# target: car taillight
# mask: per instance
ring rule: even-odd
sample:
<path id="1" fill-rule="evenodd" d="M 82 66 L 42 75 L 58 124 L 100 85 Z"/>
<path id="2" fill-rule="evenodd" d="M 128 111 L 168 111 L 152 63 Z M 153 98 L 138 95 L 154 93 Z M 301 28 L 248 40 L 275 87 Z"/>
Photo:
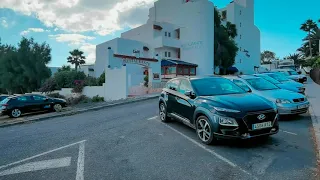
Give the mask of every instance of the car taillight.
<path id="1" fill-rule="evenodd" d="M 2 104 L 1 107 L 1 109 L 6 109 L 8 105 L 9 106 L 8 104 Z"/>

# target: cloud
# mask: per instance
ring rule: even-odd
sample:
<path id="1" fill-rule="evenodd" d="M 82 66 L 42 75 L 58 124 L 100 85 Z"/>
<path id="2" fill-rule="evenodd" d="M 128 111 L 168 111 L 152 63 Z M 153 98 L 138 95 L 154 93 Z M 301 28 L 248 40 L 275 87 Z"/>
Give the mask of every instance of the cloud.
<path id="1" fill-rule="evenodd" d="M 8 28 L 9 24 L 8 26 L 8 23 L 5 18 L 1 18 L 1 24 L 4 28 Z"/>
<path id="2" fill-rule="evenodd" d="M 146 22 L 148 15 L 148 10 L 153 4 L 154 0 L 89 0 L 31 0 L 1 0 L 0 8 L 8 8 L 26 15 L 36 17 L 48 27 L 58 28 L 68 32 L 77 33 L 91 31 L 98 33 L 100 35 L 106 35 L 122 29 L 125 27 L 135 27 Z"/>
<path id="3" fill-rule="evenodd" d="M 51 32 L 49 30 L 45 30 L 41 28 L 29 28 L 26 30 L 21 32 L 20 35 L 24 36 L 25 35 L 26 35 L 31 32 L 46 32 L 44 31 L 49 32 Z"/>
<path id="4" fill-rule="evenodd" d="M 56 35 L 50 35 L 48 36 L 52 39 L 54 39 L 58 42 L 62 42 L 67 43 L 70 45 L 80 45 L 86 42 L 86 40 L 91 40 L 95 39 L 95 37 L 87 36 L 79 34 L 58 34 Z"/>
<path id="5" fill-rule="evenodd" d="M 81 45 L 79 49 L 86 53 L 87 54 L 86 59 L 86 64 L 91 64 L 95 63 L 96 55 L 95 56 L 96 51 L 94 50 L 96 50 L 96 46 L 92 44 L 88 43 L 85 43 Z"/>

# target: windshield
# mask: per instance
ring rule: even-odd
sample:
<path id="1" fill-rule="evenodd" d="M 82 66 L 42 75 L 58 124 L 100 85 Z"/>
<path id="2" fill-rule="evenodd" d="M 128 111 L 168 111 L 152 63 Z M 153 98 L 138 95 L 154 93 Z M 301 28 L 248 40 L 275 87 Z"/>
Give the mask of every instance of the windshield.
<path id="1" fill-rule="evenodd" d="M 289 71 L 287 72 L 291 75 L 300 75 L 295 71 Z"/>
<path id="2" fill-rule="evenodd" d="M 269 76 L 265 75 L 261 76 L 258 76 L 274 84 L 280 84 L 282 83 L 277 80 Z"/>
<path id="3" fill-rule="evenodd" d="M 255 78 L 251 79 L 246 79 L 246 80 L 254 89 L 261 90 L 267 90 L 280 89 L 277 86 L 266 80 L 262 78 Z"/>
<path id="4" fill-rule="evenodd" d="M 213 96 L 218 95 L 237 94 L 246 93 L 243 89 L 239 87 L 229 80 L 228 79 L 220 78 L 203 78 L 205 79 L 200 79 L 192 80 L 191 82 L 194 88 L 198 95 L 203 96 Z"/>
<path id="5" fill-rule="evenodd" d="M 269 76 L 277 80 L 277 81 L 284 82 L 291 80 L 288 78 L 283 74 L 268 74 Z"/>

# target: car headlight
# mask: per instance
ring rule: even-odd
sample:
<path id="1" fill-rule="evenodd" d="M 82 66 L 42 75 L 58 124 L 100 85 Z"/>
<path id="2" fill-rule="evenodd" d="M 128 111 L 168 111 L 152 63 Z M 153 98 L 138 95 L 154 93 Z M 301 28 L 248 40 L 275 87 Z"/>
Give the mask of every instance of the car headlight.
<path id="1" fill-rule="evenodd" d="M 287 104 L 291 103 L 289 100 L 285 99 L 278 99 L 277 98 L 276 103 L 281 104 Z"/>
<path id="2" fill-rule="evenodd" d="M 220 116 L 218 115 L 214 115 L 214 120 L 215 122 L 219 122 L 220 125 L 227 126 L 231 126 L 238 127 L 238 124 L 234 118 Z"/>
<path id="3" fill-rule="evenodd" d="M 231 109 L 216 107 L 212 107 L 213 109 L 213 111 L 223 112 L 238 113 L 241 111 L 237 110 Z"/>

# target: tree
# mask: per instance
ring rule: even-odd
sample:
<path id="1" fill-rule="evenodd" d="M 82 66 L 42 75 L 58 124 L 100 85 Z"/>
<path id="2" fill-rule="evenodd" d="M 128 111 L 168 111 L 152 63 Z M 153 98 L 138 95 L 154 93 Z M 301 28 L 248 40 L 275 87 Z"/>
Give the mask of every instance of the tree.
<path id="1" fill-rule="evenodd" d="M 72 70 L 70 66 L 68 65 L 63 65 L 62 67 L 58 69 L 58 72 L 65 71 L 71 71 Z"/>
<path id="2" fill-rule="evenodd" d="M 237 44 L 235 43 L 234 39 L 237 35 L 237 30 L 235 25 L 229 22 L 226 23 L 226 27 L 221 24 L 221 16 L 218 10 L 215 7 L 214 14 L 215 23 L 214 26 L 214 62 L 215 66 L 222 67 L 223 67 L 224 71 L 224 75 L 225 73 L 227 68 L 233 65 L 235 61 L 235 58 L 237 54 L 238 50 Z"/>
<path id="3" fill-rule="evenodd" d="M 100 87 L 101 85 L 102 87 L 103 83 L 105 83 L 105 72 L 103 72 L 98 79 L 98 83 Z"/>
<path id="4" fill-rule="evenodd" d="M 67 62 L 75 65 L 75 70 L 77 70 L 80 65 L 85 64 L 85 59 L 86 59 L 84 55 L 83 54 L 85 53 L 77 49 L 75 49 L 75 50 L 68 52 L 72 55 L 68 57 L 67 60 L 68 60 Z"/>
<path id="5" fill-rule="evenodd" d="M 308 33 L 309 50 L 309 54 L 312 58 L 312 44 L 311 33 L 316 27 L 317 29 L 317 24 L 311 19 L 307 19 L 309 20 L 305 20 L 307 21 L 301 25 L 300 29 Z"/>
<path id="6" fill-rule="evenodd" d="M 267 50 L 265 52 L 264 50 L 261 54 L 261 64 L 270 64 L 272 60 L 276 59 L 276 54 L 274 52 Z"/>
<path id="7" fill-rule="evenodd" d="M 295 54 L 288 54 L 290 55 L 284 58 L 287 59 L 292 59 L 293 60 L 295 65 L 300 65 L 302 63 L 301 54 L 293 53 Z"/>
<path id="8" fill-rule="evenodd" d="M 19 43 L 17 48 L 11 45 L 4 45 L 0 44 L 0 65 L 0 89 L 6 89 L 7 93 L 22 93 L 31 92 L 39 89 L 44 81 L 51 76 L 51 72 L 47 65 L 51 60 L 51 49 L 48 44 L 44 43 L 40 44 L 35 42 L 33 38 L 28 39 L 23 37 Z"/>

